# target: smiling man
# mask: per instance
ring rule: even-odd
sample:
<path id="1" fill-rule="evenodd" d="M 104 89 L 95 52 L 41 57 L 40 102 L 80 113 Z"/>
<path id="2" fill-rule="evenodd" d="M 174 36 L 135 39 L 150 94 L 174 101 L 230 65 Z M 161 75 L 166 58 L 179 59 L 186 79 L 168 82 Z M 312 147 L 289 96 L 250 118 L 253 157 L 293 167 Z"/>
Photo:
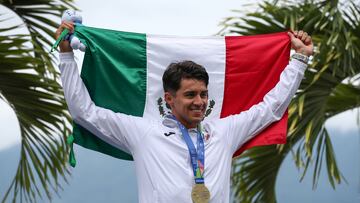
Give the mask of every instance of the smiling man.
<path id="1" fill-rule="evenodd" d="M 105 141 L 131 154 L 134 159 L 138 184 L 139 202 L 177 202 L 181 203 L 200 202 L 229 202 L 230 192 L 230 177 L 232 157 L 236 150 L 272 123 L 280 119 L 286 110 L 300 83 L 307 65 L 308 56 L 313 54 L 313 46 L 311 38 L 303 31 L 289 33 L 292 47 L 296 52 L 288 65 L 281 74 L 279 83 L 269 92 L 265 96 L 262 102 L 239 114 L 216 120 L 203 121 L 208 101 L 208 89 L 209 77 L 204 67 L 192 61 L 183 61 L 170 64 L 162 76 L 165 100 L 172 113 L 161 121 L 150 120 L 118 113 L 95 105 L 78 73 L 72 50 L 68 42 L 64 41 L 60 44 L 60 62 L 61 78 L 68 107 L 74 121 Z M 56 32 L 57 38 L 65 27 L 73 31 L 72 23 L 63 23 Z"/>
<path id="2" fill-rule="evenodd" d="M 163 75 L 163 86 L 165 94 L 164 97 L 166 102 L 170 107 L 175 118 L 183 125 L 188 129 L 192 128 L 196 128 L 197 126 L 204 118 L 205 113 L 208 101 L 208 91 L 207 87 L 208 85 L 209 77 L 204 67 L 195 63 L 191 61 L 182 61 L 184 62 L 174 63 L 170 64 L 166 70 Z"/>

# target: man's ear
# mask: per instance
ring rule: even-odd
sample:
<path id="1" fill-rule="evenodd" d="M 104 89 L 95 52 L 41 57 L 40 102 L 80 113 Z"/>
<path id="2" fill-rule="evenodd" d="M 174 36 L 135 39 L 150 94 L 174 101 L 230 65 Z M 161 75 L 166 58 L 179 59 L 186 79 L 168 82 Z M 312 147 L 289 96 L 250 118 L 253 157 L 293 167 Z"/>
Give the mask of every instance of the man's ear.
<path id="1" fill-rule="evenodd" d="M 168 104 L 171 108 L 173 106 L 174 100 L 174 95 L 169 92 L 165 92 L 164 94 L 164 98 L 167 105 Z"/>

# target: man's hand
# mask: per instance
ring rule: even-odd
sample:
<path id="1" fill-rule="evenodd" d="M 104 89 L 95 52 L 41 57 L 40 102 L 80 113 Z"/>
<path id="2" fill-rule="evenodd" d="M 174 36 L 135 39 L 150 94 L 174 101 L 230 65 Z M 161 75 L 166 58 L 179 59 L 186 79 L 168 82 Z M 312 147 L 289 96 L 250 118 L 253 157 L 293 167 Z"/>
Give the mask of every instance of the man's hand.
<path id="1" fill-rule="evenodd" d="M 55 39 L 57 40 L 61 34 L 62 32 L 65 28 L 69 30 L 69 33 L 73 33 L 74 31 L 74 26 L 72 22 L 63 22 L 56 31 L 55 34 Z M 63 40 L 64 41 L 61 41 L 59 45 L 60 49 L 60 52 L 72 52 L 73 50 L 70 45 L 70 42 L 66 40 L 67 41 Z"/>
<path id="2" fill-rule="evenodd" d="M 288 32 L 289 37 L 290 35 L 291 44 L 291 48 L 293 48 L 297 54 L 298 53 L 308 56 L 311 56 L 313 53 L 313 43 L 311 37 L 305 32 L 301 30 L 300 31 Z"/>

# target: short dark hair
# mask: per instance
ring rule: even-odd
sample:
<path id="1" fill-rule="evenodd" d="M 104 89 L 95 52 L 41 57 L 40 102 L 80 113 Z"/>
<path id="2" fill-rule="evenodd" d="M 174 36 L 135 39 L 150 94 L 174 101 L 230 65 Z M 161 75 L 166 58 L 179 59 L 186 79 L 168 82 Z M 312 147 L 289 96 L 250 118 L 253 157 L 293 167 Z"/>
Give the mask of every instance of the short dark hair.
<path id="1" fill-rule="evenodd" d="M 188 61 L 183 61 L 169 64 L 164 73 L 162 78 L 163 84 L 163 88 L 165 92 L 169 92 L 174 93 L 180 88 L 180 84 L 182 79 L 194 79 L 205 82 L 206 87 L 208 86 L 209 76 L 204 67 L 192 61 Z"/>

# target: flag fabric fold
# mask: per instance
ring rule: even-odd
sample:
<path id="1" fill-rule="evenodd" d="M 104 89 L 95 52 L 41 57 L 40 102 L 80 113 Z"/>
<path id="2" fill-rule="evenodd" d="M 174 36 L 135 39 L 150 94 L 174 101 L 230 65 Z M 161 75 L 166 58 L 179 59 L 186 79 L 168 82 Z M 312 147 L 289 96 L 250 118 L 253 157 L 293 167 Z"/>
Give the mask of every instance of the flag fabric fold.
<path id="1" fill-rule="evenodd" d="M 76 25 L 75 34 L 87 47 L 84 58 L 81 75 L 92 99 L 96 105 L 110 109 L 116 112 L 152 119 L 161 119 L 170 112 L 163 100 L 162 75 L 166 67 L 172 62 L 191 60 L 204 66 L 209 74 L 209 103 L 205 119 L 216 119 L 239 113 L 262 101 L 263 96 L 276 85 L 279 80 L 280 74 L 289 61 L 290 47 L 290 41 L 286 32 L 262 35 L 246 36 L 184 37 L 152 35 L 111 30 Z M 121 159 L 132 160 L 132 155 L 108 144 L 78 125 L 74 123 L 73 134 L 73 142 L 87 148 Z M 237 156 L 246 149 L 255 146 L 286 143 L 287 114 L 278 122 L 274 123 L 239 149 L 233 156 Z M 75 165 L 75 159 L 71 156 L 72 165 Z"/>

